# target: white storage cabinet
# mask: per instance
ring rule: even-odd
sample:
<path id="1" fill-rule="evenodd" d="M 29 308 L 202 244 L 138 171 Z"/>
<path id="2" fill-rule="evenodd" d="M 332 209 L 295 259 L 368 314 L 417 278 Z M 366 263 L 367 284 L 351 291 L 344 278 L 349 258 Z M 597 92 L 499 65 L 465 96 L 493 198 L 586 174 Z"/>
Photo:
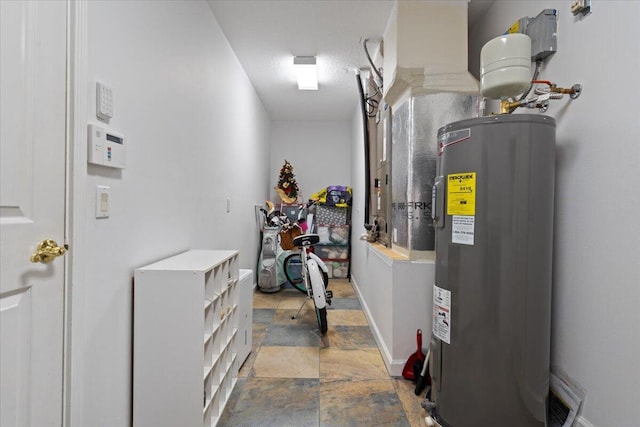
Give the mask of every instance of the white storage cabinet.
<path id="1" fill-rule="evenodd" d="M 135 270 L 134 293 L 133 396 L 133 425 L 141 427 L 180 426 L 215 426 L 237 381 L 238 363 L 236 346 L 239 316 L 238 305 L 238 283 L 239 275 L 238 252 L 234 250 L 192 250 Z"/>

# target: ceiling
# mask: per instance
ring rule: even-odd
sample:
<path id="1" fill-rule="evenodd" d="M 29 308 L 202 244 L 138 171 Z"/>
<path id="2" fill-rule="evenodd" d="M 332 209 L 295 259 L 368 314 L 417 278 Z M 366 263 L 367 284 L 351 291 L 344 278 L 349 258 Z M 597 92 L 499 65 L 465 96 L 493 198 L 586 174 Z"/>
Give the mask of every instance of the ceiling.
<path id="1" fill-rule="evenodd" d="M 380 39 L 386 26 L 394 0 L 208 0 L 211 9 L 269 114 L 272 120 L 350 120 L 358 103 L 358 90 L 354 70 L 369 66 L 362 45 L 362 39 Z M 316 91 L 298 91 L 293 66 L 293 56 L 317 56 L 320 89 Z M 492 4 L 494 0 L 472 0 L 469 7 L 469 26 L 473 25 Z M 377 44 L 372 42 L 368 44 L 370 52 L 375 50 Z"/>

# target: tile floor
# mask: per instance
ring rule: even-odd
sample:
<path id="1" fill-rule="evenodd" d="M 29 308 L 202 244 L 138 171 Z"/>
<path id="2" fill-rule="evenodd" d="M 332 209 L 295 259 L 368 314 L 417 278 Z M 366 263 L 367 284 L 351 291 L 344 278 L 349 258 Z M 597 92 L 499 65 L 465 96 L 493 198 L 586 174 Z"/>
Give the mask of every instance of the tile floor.
<path id="1" fill-rule="evenodd" d="M 425 411 L 421 407 L 422 397 L 414 394 L 415 383 L 403 379 L 389 376 L 357 297 L 349 281 L 332 279 L 329 284 L 334 296 L 332 305 L 328 309 L 329 332 L 323 337 L 319 332 L 312 302 L 308 300 L 297 319 L 291 319 L 307 296 L 294 289 L 284 289 L 277 293 L 267 294 L 256 291 L 254 295 L 253 326 L 253 350 L 239 372 L 238 382 L 218 426 L 289 426 L 304 427 L 311 426 L 402 426 L 423 427 Z"/>

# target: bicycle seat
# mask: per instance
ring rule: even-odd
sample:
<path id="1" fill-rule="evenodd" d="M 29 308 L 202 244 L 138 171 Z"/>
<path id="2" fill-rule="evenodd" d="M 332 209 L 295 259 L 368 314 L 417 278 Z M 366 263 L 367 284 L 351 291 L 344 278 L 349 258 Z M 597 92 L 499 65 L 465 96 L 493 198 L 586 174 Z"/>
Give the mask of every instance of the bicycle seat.
<path id="1" fill-rule="evenodd" d="M 293 239 L 293 245 L 297 247 L 308 245 L 312 245 L 318 243 L 320 239 L 319 240 L 319 235 L 315 234 L 303 234 L 298 236 Z"/>

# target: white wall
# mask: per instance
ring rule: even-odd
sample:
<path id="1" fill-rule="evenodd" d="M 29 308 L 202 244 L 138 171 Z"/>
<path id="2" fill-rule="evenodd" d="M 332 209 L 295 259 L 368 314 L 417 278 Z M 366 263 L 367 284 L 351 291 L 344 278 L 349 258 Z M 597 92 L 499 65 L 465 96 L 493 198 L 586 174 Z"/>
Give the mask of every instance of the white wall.
<path id="1" fill-rule="evenodd" d="M 88 117 L 95 122 L 95 81 L 99 80 L 113 88 L 115 106 L 111 126 L 126 136 L 127 168 L 120 171 L 90 165 L 87 170 L 85 247 L 90 248 L 84 273 L 84 304 L 74 311 L 74 319 L 83 323 L 81 362 L 80 384 L 73 385 L 82 389 L 82 402 L 71 402 L 82 407 L 81 419 L 74 424 L 89 426 L 125 426 L 130 424 L 131 350 L 132 305 L 131 284 L 134 268 L 191 248 L 240 249 L 240 267 L 255 269 L 258 237 L 253 210 L 254 203 L 262 204 L 269 193 L 270 174 L 268 169 L 270 120 L 205 1 L 165 1 L 88 1 Z M 94 219 L 95 185 L 111 186 L 111 217 L 99 220 Z M 231 199 L 231 213 L 226 213 L 226 197 Z"/>
<path id="2" fill-rule="evenodd" d="M 640 1 L 594 2 L 594 13 L 582 19 L 572 17 L 567 1 L 497 1 L 470 35 L 469 70 L 477 75 L 480 49 L 485 42 L 502 33 L 516 20 L 524 16 L 535 16 L 544 8 L 558 8 L 558 50 L 539 77 L 569 87 L 575 83 L 583 84 L 583 94 L 575 101 L 554 101 L 548 113 L 557 119 L 557 161 L 552 336 L 552 363 L 555 370 L 562 371 L 587 391 L 582 418 L 598 427 L 614 426 L 627 427 L 638 426 L 637 404 L 640 400 L 640 368 L 640 336 L 638 332 L 640 295 L 640 261 L 638 247 L 640 240 L 640 221 L 636 218 L 640 208 L 640 126 L 637 102 L 640 92 L 637 80 L 640 69 L 640 53 L 637 42 L 640 38 Z"/>
<path id="3" fill-rule="evenodd" d="M 351 166 L 350 149 L 352 136 L 351 131 L 351 123 L 347 121 L 274 121 L 272 124 L 269 181 L 271 200 L 275 203 L 281 202 L 273 189 L 277 184 L 280 170 L 286 158 L 292 165 L 295 177 L 305 202 L 313 192 L 314 193 L 330 185 L 351 185 Z"/>

